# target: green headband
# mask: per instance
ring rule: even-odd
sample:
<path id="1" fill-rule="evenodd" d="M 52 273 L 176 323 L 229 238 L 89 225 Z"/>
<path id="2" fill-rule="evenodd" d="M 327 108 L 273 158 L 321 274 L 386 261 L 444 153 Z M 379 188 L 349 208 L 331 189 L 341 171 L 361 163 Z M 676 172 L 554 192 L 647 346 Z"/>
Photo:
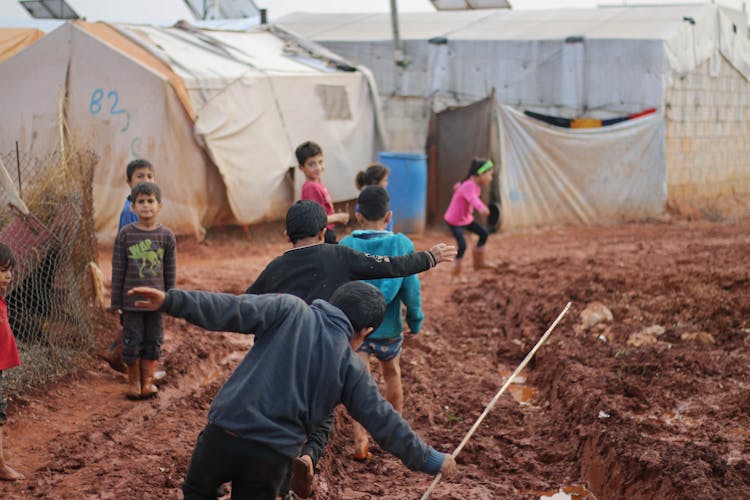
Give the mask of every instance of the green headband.
<path id="1" fill-rule="evenodd" d="M 492 168 L 493 168 L 494 164 L 490 159 L 477 169 L 477 175 L 480 175 L 488 171 Z"/>

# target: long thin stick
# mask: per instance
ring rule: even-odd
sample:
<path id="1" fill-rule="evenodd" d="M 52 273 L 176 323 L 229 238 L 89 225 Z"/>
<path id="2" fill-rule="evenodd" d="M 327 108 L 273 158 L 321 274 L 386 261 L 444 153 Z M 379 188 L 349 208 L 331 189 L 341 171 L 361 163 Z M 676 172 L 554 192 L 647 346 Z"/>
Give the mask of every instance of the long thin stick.
<path id="1" fill-rule="evenodd" d="M 567 312 L 571 305 L 569 301 L 565 307 L 541 338 L 506 381 L 467 433 L 457 448 L 452 452 L 452 456 L 455 458 L 463 448 L 482 421 L 494 406 L 503 393 L 516 377 L 525 367 L 537 351 L 549 336 L 559 322 Z M 421 498 L 421 500 L 427 500 L 442 477 L 442 473 L 438 473 L 428 489 Z"/>

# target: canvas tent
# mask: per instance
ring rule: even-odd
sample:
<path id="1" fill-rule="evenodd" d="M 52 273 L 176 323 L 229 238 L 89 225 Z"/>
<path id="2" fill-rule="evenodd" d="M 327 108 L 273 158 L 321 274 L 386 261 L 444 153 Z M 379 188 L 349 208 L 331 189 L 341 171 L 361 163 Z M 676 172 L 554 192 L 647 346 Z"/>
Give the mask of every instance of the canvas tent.
<path id="1" fill-rule="evenodd" d="M 0 63 L 29 45 L 41 38 L 44 34 L 42 31 L 34 28 L 0 28 Z"/>
<path id="2" fill-rule="evenodd" d="M 60 134 L 58 104 L 66 116 L 70 136 L 78 148 L 92 149 L 100 157 L 94 180 L 95 223 L 98 234 L 113 238 L 118 215 L 127 192 L 123 167 L 136 156 L 152 160 L 164 192 L 163 223 L 179 233 L 201 234 L 205 226 L 229 223 L 250 223 L 283 215 L 294 194 L 287 179 L 295 145 L 312 138 L 324 146 L 328 168 L 327 183 L 335 201 L 357 196 L 352 180 L 357 169 L 373 159 L 381 142 L 376 121 L 377 95 L 367 74 L 345 64 L 333 55 L 268 26 L 249 33 L 202 30 L 185 25 L 173 28 L 80 22 L 67 23 L 0 65 L 0 76 L 4 89 L 0 99 L 4 112 L 0 121 L 0 153 L 11 151 L 18 140 L 22 157 L 44 158 L 58 147 Z"/>
<path id="3" fill-rule="evenodd" d="M 320 16 L 300 13 L 283 17 L 278 23 L 358 63 L 368 65 L 377 76 L 386 112 L 385 119 L 392 147 L 413 151 L 422 149 L 427 133 L 426 107 L 436 112 L 481 101 L 494 91 L 497 151 L 480 152 L 498 155 L 504 227 L 614 222 L 661 215 L 667 207 L 682 211 L 718 210 L 727 213 L 748 213 L 750 201 L 750 45 L 743 17 L 714 5 L 681 5 L 677 6 L 521 11 L 401 13 L 399 30 L 408 66 L 394 65 L 390 16 L 381 14 Z M 566 119 L 585 118 L 589 123 L 632 115 L 656 107 L 655 113 L 607 127 L 580 129 L 556 127 L 523 114 L 528 111 Z M 464 171 L 469 160 L 448 167 Z"/>

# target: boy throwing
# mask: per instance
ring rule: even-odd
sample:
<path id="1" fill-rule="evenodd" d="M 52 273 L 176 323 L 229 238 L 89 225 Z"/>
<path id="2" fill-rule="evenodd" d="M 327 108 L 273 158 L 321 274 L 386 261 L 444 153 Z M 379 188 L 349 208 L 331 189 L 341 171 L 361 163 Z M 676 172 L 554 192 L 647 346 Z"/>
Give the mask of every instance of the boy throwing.
<path id="1" fill-rule="evenodd" d="M 214 399 L 208 414 L 208 423 L 198 439 L 183 487 L 185 499 L 216 498 L 217 487 L 231 480 L 233 498 L 276 499 L 291 461 L 299 452 L 309 429 L 323 421 L 338 403 L 343 403 L 353 417 L 363 424 L 382 447 L 397 456 L 411 469 L 433 474 L 453 474 L 456 462 L 451 455 L 439 452 L 424 443 L 394 409 L 380 395 L 373 379 L 353 352 L 381 322 L 386 303 L 377 289 L 367 283 L 355 282 L 344 285 L 336 291 L 328 302 L 317 300 L 311 305 L 296 297 L 285 294 L 254 296 L 175 290 L 167 292 L 143 287 L 131 290 L 129 294 L 142 297 L 134 303 L 139 307 L 153 311 L 161 310 L 209 330 L 255 334 L 255 343 Z"/>

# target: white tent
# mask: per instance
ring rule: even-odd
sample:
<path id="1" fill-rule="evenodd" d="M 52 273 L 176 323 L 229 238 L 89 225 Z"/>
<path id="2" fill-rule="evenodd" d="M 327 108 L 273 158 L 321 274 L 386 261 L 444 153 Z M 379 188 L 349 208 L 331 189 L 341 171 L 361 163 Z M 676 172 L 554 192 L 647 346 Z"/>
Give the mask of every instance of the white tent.
<path id="1" fill-rule="evenodd" d="M 64 109 L 72 139 L 78 147 L 95 151 L 100 159 L 94 178 L 95 226 L 101 236 L 114 237 L 118 214 L 127 193 L 124 166 L 135 157 L 147 158 L 155 165 L 157 178 L 164 191 L 163 223 L 179 233 L 202 234 L 204 227 L 228 222 L 249 223 L 282 216 L 294 195 L 285 178 L 294 165 L 293 150 L 301 142 L 314 139 L 323 146 L 327 161 L 326 182 L 335 201 L 355 197 L 354 173 L 374 157 L 380 142 L 376 118 L 377 96 L 366 74 L 346 66 L 322 48 L 317 58 L 313 48 L 269 28 L 250 32 L 228 32 L 201 30 L 186 26 L 169 28 L 77 22 L 65 24 L 0 65 L 2 117 L 0 121 L 0 153 L 11 151 L 18 140 L 22 157 L 43 158 L 59 147 L 59 109 Z M 341 69 L 327 63 L 337 60 Z"/>
<path id="2" fill-rule="evenodd" d="M 474 151 L 500 160 L 503 228 L 564 223 L 599 223 L 661 215 L 667 207 L 688 211 L 711 209 L 747 212 L 750 205 L 750 42 L 743 16 L 711 4 L 650 7 L 619 7 L 592 9 L 512 10 L 399 14 L 399 29 L 407 64 L 395 65 L 391 26 L 388 14 L 289 14 L 278 23 L 352 60 L 368 66 L 376 76 L 386 109 L 389 139 L 397 149 L 422 150 L 427 130 L 424 106 L 438 111 L 479 101 L 494 92 L 497 103 L 497 151 Z M 656 107 L 656 114 L 618 125 L 586 130 L 556 127 L 523 115 L 524 110 L 565 119 L 607 120 L 637 114 Z M 461 178 L 469 159 L 456 166 Z"/>

